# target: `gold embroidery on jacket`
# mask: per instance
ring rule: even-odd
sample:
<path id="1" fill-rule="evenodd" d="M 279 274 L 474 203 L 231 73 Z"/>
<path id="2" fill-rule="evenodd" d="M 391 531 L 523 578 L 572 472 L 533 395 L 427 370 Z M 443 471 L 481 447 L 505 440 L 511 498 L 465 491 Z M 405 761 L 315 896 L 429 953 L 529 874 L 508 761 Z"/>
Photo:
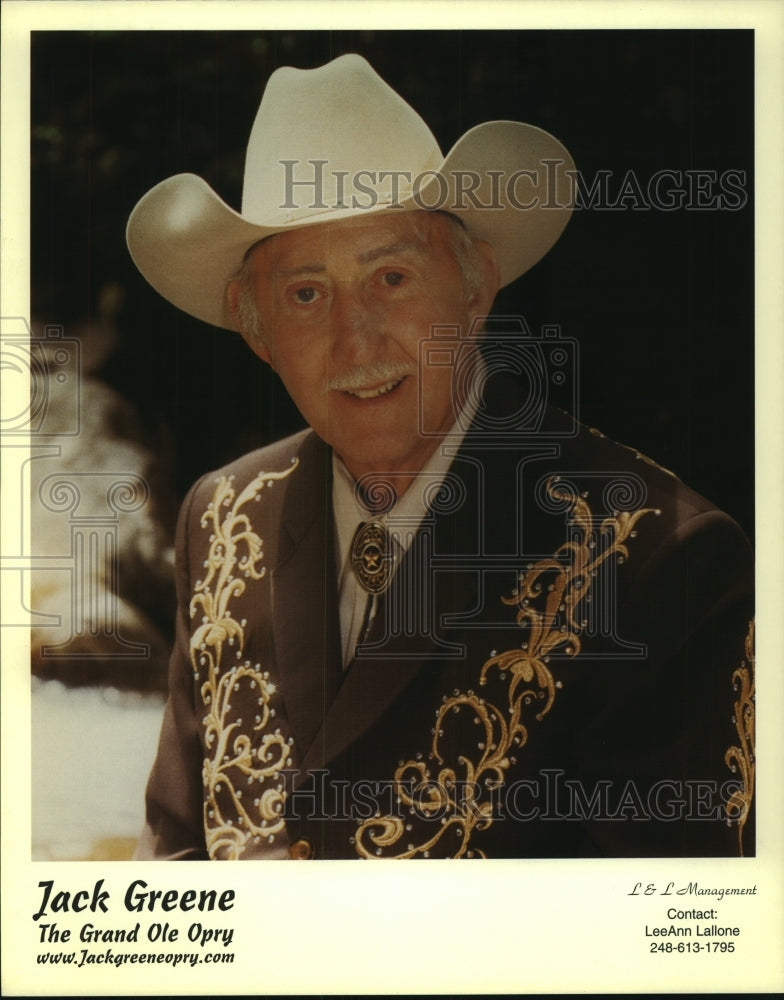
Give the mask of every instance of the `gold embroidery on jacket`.
<path id="1" fill-rule="evenodd" d="M 396 858 L 427 857 L 450 830 L 460 842 L 452 857 L 485 857 L 481 850 L 469 847 L 474 831 L 485 830 L 493 824 L 493 802 L 476 799 L 474 790 L 500 788 L 516 758 L 512 755 L 527 743 L 530 717 L 539 722 L 551 709 L 559 686 L 547 663 L 556 649 L 573 658 L 581 651 L 580 635 L 588 622 L 577 615 L 589 597 L 592 582 L 601 564 L 613 556 L 622 562 L 629 554 L 625 543 L 633 536 L 636 522 L 653 508 L 616 513 L 602 520 L 599 528 L 604 542 L 599 548 L 595 544 L 596 522 L 585 499 L 555 477 L 547 483 L 546 492 L 553 502 L 570 506 L 573 535 L 552 557 L 530 565 L 522 575 L 515 596 L 502 599 L 505 604 L 518 606 L 516 622 L 528 632 L 522 647 L 491 655 L 481 668 L 478 686 L 486 687 L 490 673 L 497 670 L 499 681 L 508 680 L 505 707 L 494 705 L 471 690 L 444 698 L 437 715 L 428 763 L 420 753 L 415 760 L 402 761 L 394 774 L 399 804 L 412 812 L 441 818 L 433 834 L 418 844 L 412 840 L 413 825 L 394 814 L 376 816 L 361 823 L 354 838 L 356 854 L 366 858 Z M 444 734 L 450 716 L 467 711 L 471 713 L 479 734 L 476 760 L 464 754 L 447 764 Z M 433 777 L 430 765 L 440 768 Z"/>
<path id="2" fill-rule="evenodd" d="M 275 712 L 270 703 L 276 689 L 261 666 L 242 659 L 246 621 L 233 619 L 229 603 L 243 594 L 249 581 L 258 581 L 264 576 L 262 540 L 253 530 L 250 519 L 243 509 L 250 501 L 259 499 L 263 489 L 291 474 L 297 462 L 281 473 L 260 473 L 236 496 L 232 476 L 217 479 L 215 492 L 200 522 L 203 529 L 212 526 L 205 578 L 196 582 L 190 606 L 191 619 L 201 610 L 201 623 L 193 632 L 190 643 L 191 660 L 197 680 L 207 671 L 200 690 L 206 711 L 203 721 L 206 755 L 203 764 L 205 838 L 211 859 L 237 859 L 251 839 L 271 841 L 284 827 L 282 785 L 271 785 L 283 767 L 290 763 L 290 744 L 278 729 L 271 733 L 264 732 Z M 257 705 L 252 733 L 263 734 L 254 748 L 246 722 L 232 715 L 231 697 L 242 689 L 252 691 Z M 270 785 L 254 799 L 253 785 Z M 235 816 L 225 816 L 227 797 Z M 231 655 L 234 662 L 224 662 L 224 654 Z"/>
<path id="3" fill-rule="evenodd" d="M 743 856 L 743 830 L 749 814 L 754 793 L 755 779 L 755 683 L 754 624 L 752 620 L 745 641 L 745 659 L 733 674 L 733 688 L 738 694 L 734 707 L 735 726 L 741 745 L 728 748 L 725 755 L 725 762 L 735 774 L 740 774 L 742 786 L 730 796 L 726 806 L 728 821 L 737 821 L 740 855 Z"/>

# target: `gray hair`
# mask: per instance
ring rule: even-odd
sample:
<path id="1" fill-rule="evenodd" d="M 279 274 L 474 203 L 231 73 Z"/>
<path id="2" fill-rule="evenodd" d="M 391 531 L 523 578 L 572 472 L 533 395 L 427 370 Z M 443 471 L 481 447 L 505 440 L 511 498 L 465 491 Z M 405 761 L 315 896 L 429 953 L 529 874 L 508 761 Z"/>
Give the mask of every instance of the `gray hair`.
<path id="1" fill-rule="evenodd" d="M 230 280 L 238 282 L 237 311 L 237 317 L 240 329 L 242 333 L 253 340 L 263 344 L 264 340 L 255 299 L 254 284 L 253 262 L 252 258 L 255 247 L 259 245 L 259 241 L 251 246 L 245 253 L 241 266 Z"/>
<path id="2" fill-rule="evenodd" d="M 467 303 L 481 286 L 482 276 L 479 255 L 473 239 L 460 219 L 453 214 L 443 211 L 437 213 L 449 219 L 452 223 L 449 228 L 451 248 L 462 273 L 464 298 Z M 237 317 L 241 331 L 250 338 L 264 344 L 264 334 L 261 328 L 255 299 L 254 284 L 253 251 L 264 240 L 256 242 L 246 251 L 241 266 L 230 280 L 238 282 Z M 414 228 L 418 236 L 424 240 L 424 235 L 415 219 Z"/>

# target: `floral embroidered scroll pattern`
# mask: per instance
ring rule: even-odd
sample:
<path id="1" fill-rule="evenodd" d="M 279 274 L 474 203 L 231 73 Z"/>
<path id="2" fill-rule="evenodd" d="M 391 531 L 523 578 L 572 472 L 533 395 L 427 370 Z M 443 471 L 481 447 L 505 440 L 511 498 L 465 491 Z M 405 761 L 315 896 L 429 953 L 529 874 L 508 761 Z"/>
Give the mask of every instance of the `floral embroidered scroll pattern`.
<path id="1" fill-rule="evenodd" d="M 734 719 L 740 745 L 730 747 L 725 754 L 725 761 L 734 774 L 739 774 L 742 780 L 742 786 L 730 796 L 726 806 L 728 822 L 737 821 L 740 853 L 743 857 L 743 830 L 749 815 L 755 787 L 755 687 L 754 622 L 751 621 L 745 642 L 745 659 L 733 674 L 733 687 L 738 696 L 734 706 Z"/>
<path id="2" fill-rule="evenodd" d="M 470 847 L 473 832 L 487 829 L 493 822 L 493 798 L 480 802 L 475 790 L 501 787 L 507 772 L 517 761 L 514 754 L 526 745 L 531 717 L 538 722 L 551 710 L 559 686 L 548 665 L 549 655 L 557 650 L 572 658 L 581 651 L 580 635 L 588 622 L 578 616 L 585 601 L 589 601 L 592 582 L 602 564 L 612 557 L 622 561 L 628 557 L 626 542 L 635 535 L 635 523 L 653 508 L 615 513 L 600 522 L 601 547 L 595 545 L 596 522 L 584 497 L 556 478 L 547 482 L 546 491 L 551 500 L 570 509 L 572 535 L 551 558 L 531 564 L 521 576 L 516 594 L 503 602 L 518 607 L 516 619 L 527 637 L 520 648 L 491 655 L 481 668 L 478 685 L 485 688 L 493 671 L 506 686 L 506 706 L 494 705 L 471 690 L 445 697 L 437 714 L 430 755 L 401 763 L 394 774 L 399 804 L 410 812 L 440 817 L 440 821 L 427 823 L 433 834 L 418 843 L 411 841 L 413 825 L 395 815 L 376 816 L 360 824 L 355 839 L 356 853 L 365 858 L 396 858 L 429 857 L 450 830 L 459 843 L 452 857 L 485 857 L 481 849 Z M 475 743 L 477 759 L 461 754 L 450 764 L 446 762 L 445 733 L 453 716 L 469 712 L 480 737 Z"/>
<path id="3" fill-rule="evenodd" d="M 280 770 L 290 762 L 290 745 L 280 730 L 265 732 L 276 710 L 270 705 L 276 690 L 261 665 L 242 660 L 246 621 L 233 618 L 229 604 L 244 593 L 249 582 L 261 580 L 264 575 L 262 542 L 243 509 L 251 501 L 258 501 L 264 488 L 289 475 L 297 463 L 281 473 L 259 473 L 237 496 L 232 477 L 221 477 L 201 522 L 202 529 L 212 528 L 204 578 L 196 583 L 190 606 L 191 619 L 203 615 L 191 638 L 191 660 L 197 680 L 207 674 L 200 687 L 206 713 L 203 720 L 204 743 L 208 754 L 203 761 L 204 823 L 207 848 L 212 859 L 237 859 L 250 840 L 271 839 L 284 828 L 282 785 L 272 785 Z M 232 698 L 250 695 L 256 717 L 252 729 L 255 740 L 247 733 L 249 728 L 232 710 Z M 254 786 L 269 786 L 256 794 Z"/>

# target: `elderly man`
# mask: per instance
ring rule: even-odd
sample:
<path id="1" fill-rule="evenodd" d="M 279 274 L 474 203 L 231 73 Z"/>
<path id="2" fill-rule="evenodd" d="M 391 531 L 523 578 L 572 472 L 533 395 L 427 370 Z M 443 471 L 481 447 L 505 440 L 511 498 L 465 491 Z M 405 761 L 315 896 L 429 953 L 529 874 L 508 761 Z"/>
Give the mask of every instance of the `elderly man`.
<path id="1" fill-rule="evenodd" d="M 520 122 L 489 122 L 468 132 L 444 158 L 425 124 L 358 56 L 345 56 L 315 71 L 277 70 L 268 83 L 248 144 L 242 213 L 233 212 L 197 176 L 175 176 L 146 194 L 129 220 L 128 243 L 140 271 L 168 300 L 207 322 L 239 331 L 254 353 L 278 373 L 310 429 L 201 478 L 183 503 L 177 534 L 179 613 L 161 741 L 147 791 L 147 823 L 136 855 L 143 858 L 535 857 L 736 854 L 753 849 L 750 815 L 753 781 L 752 562 L 747 542 L 734 522 L 667 472 L 548 404 L 549 387 L 571 376 L 569 342 L 554 329 L 533 337 L 521 317 L 489 317 L 496 291 L 536 264 L 563 232 L 572 206 L 572 159 L 554 137 Z"/>

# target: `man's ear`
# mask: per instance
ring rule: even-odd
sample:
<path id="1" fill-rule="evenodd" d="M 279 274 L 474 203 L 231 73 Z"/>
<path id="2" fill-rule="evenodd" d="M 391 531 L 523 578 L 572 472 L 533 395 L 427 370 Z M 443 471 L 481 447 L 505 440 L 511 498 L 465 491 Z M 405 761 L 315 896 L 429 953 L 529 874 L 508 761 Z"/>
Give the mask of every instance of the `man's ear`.
<path id="1" fill-rule="evenodd" d="M 477 254 L 480 280 L 470 299 L 470 307 L 475 316 L 487 316 L 490 312 L 500 285 L 500 273 L 495 252 L 491 244 L 483 240 L 475 240 L 475 246 Z"/>
<path id="2" fill-rule="evenodd" d="M 265 343 L 253 332 L 245 329 L 242 322 L 239 305 L 240 289 L 240 279 L 234 279 L 227 285 L 227 303 L 233 319 L 241 335 L 252 351 L 263 361 L 273 367 L 270 353 Z"/>

